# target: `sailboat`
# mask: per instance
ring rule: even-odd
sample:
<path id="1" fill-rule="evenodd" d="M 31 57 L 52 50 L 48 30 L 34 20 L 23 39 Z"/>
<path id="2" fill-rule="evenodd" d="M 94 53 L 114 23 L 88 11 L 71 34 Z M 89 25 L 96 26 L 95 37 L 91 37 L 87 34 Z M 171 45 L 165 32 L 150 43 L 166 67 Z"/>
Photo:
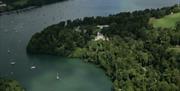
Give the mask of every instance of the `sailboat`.
<path id="1" fill-rule="evenodd" d="M 60 80 L 59 73 L 57 71 L 57 74 L 56 79 L 59 80 Z"/>

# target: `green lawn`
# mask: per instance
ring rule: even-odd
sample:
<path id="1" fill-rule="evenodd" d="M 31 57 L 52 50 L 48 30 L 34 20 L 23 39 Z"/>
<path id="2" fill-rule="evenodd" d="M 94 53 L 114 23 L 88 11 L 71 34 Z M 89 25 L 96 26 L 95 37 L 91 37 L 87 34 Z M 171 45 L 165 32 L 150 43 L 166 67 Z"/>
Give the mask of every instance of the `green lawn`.
<path id="1" fill-rule="evenodd" d="M 174 14 L 168 15 L 163 18 L 159 19 L 155 19 L 155 18 L 150 19 L 150 24 L 154 24 L 152 25 L 156 28 L 160 27 L 165 28 L 174 28 L 176 26 L 176 22 L 180 21 L 180 13 L 176 13 Z"/>

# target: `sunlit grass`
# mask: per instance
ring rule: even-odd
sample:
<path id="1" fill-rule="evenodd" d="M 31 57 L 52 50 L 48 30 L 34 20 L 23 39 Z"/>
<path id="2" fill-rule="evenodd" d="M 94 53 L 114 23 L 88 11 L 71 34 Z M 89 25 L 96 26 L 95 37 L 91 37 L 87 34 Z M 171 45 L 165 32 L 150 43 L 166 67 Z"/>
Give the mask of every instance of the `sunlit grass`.
<path id="1" fill-rule="evenodd" d="M 180 13 L 174 13 L 176 14 L 171 14 L 159 19 L 151 18 L 150 20 L 150 24 L 154 25 L 153 26 L 153 27 L 158 28 L 158 27 L 167 28 L 175 28 L 177 22 L 180 21 Z"/>

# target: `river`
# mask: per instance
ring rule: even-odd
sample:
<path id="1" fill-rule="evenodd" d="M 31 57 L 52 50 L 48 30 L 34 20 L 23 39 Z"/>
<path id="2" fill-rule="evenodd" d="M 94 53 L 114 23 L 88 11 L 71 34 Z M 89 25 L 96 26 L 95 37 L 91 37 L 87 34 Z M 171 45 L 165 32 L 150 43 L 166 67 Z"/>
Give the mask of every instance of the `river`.
<path id="1" fill-rule="evenodd" d="M 174 0 L 70 0 L 54 4 L 48 5 L 25 12 L 17 14 L 16 13 L 8 15 L 4 15 L 0 16 L 0 76 L 5 77 L 17 79 L 26 89 L 28 91 L 110 91 L 112 86 L 110 79 L 105 75 L 104 71 L 96 67 L 95 65 L 86 63 L 78 59 L 72 59 L 53 56 L 43 55 L 31 56 L 26 54 L 26 46 L 31 37 L 34 33 L 42 30 L 46 27 L 53 24 L 69 19 L 73 19 L 80 18 L 87 16 L 106 16 L 110 14 L 113 14 L 126 11 L 130 11 L 148 8 L 160 8 L 160 7 L 173 5 L 178 1 Z M 57 71 L 59 74 L 61 80 L 57 80 L 56 77 Z M 12 61 L 17 63 L 14 65 L 10 64 Z M 32 66 L 36 66 L 36 69 L 31 69 Z"/>

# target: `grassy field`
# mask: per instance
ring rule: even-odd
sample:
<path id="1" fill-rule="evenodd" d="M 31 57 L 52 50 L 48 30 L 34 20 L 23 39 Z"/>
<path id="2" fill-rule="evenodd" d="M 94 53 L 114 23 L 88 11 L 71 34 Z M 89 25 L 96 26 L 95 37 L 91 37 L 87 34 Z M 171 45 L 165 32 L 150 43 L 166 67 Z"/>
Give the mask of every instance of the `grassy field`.
<path id="1" fill-rule="evenodd" d="M 174 14 L 168 15 L 163 18 L 159 19 L 151 18 L 150 20 L 150 24 L 151 24 L 156 28 L 160 27 L 165 28 L 174 28 L 176 26 L 176 22 L 180 21 L 180 13 L 176 13 Z"/>

